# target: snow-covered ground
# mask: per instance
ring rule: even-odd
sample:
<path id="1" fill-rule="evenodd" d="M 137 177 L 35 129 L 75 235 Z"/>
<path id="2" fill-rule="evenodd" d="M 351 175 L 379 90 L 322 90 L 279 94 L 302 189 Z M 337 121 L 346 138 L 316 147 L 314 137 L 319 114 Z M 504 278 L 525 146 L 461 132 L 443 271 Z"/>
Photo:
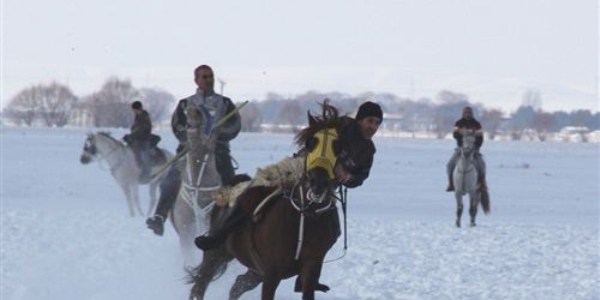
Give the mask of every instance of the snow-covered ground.
<path id="1" fill-rule="evenodd" d="M 479 215 L 477 228 L 454 228 L 455 203 L 452 195 L 445 192 L 445 164 L 453 149 L 453 140 L 443 140 L 375 137 L 378 153 L 371 176 L 362 187 L 349 191 L 348 226 L 348 249 L 344 257 L 342 238 L 329 253 L 321 280 L 333 289 L 328 293 L 316 295 L 323 299 L 600 299 L 599 216 L 600 149 L 598 144 L 491 141 L 484 144 L 492 204 L 492 215 Z M 27 129 L 2 127 L 1 132 L 1 261 L 0 300 L 38 299 L 112 299 L 186 299 L 190 286 L 184 283 L 184 273 L 176 235 L 170 226 L 162 238 L 145 229 L 144 218 L 128 218 L 125 200 L 104 164 L 82 165 L 78 161 L 86 131 L 81 129 Z M 233 153 L 240 164 L 240 171 L 253 174 L 256 167 L 268 165 L 293 152 L 292 135 L 260 134 L 242 134 L 232 143 Z M 235 276 L 245 269 L 233 262 L 224 276 L 209 287 L 206 299 L 225 299 Z M 300 295 L 292 292 L 293 280 L 286 280 L 279 287 L 276 299 L 300 299 Z M 175 142 L 169 131 L 160 131 L 163 146 L 175 150 Z M 248 299 L 259 299 L 259 288 L 242 297 Z M 148 205 L 148 195 L 143 189 L 144 204 Z M 113 135 L 119 137 L 125 132 L 116 130 Z"/>

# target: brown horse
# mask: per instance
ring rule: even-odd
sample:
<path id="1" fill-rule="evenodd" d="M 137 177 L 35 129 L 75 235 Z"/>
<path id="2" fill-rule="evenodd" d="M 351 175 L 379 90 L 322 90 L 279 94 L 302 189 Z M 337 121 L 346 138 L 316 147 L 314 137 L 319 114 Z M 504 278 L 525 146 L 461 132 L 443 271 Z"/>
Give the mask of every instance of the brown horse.
<path id="1" fill-rule="evenodd" d="M 328 287 L 318 284 L 325 255 L 340 235 L 340 229 L 334 194 L 336 183 L 333 171 L 337 158 L 337 126 L 339 126 L 337 109 L 324 102 L 322 117 L 314 117 L 309 114 L 309 127 L 300 132 L 296 137 L 296 144 L 306 146 L 308 154 L 302 158 L 306 168 L 300 180 L 291 188 L 281 188 L 281 186 L 253 186 L 245 190 L 237 199 L 239 205 L 250 214 L 255 211 L 253 218 L 246 218 L 228 237 L 224 245 L 216 249 L 205 251 L 202 263 L 193 272 L 191 277 L 194 285 L 191 290 L 190 299 L 202 299 L 209 283 L 225 271 L 228 262 L 235 258 L 248 268 L 248 272 L 239 276 L 230 291 L 229 299 L 237 299 L 244 293 L 262 283 L 262 300 L 274 299 L 275 291 L 281 280 L 297 275 L 296 290 L 301 291 L 304 299 L 314 299 L 315 290 L 328 290 Z M 233 208 L 226 206 L 215 206 L 211 216 L 211 229 L 220 224 L 227 216 Z M 260 210 L 256 214 L 257 206 Z"/>

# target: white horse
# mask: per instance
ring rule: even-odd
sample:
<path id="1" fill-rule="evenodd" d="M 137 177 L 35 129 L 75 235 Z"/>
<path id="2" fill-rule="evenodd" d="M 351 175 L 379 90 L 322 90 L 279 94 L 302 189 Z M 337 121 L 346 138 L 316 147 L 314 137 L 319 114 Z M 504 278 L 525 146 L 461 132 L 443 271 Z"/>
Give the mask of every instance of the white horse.
<path id="1" fill-rule="evenodd" d="M 469 193 L 470 203 L 469 211 L 471 219 L 470 226 L 476 226 L 475 220 L 477 215 L 478 205 L 481 202 L 485 214 L 489 212 L 489 199 L 487 195 L 487 191 L 481 189 L 478 183 L 478 172 L 475 163 L 475 131 L 468 130 L 463 133 L 463 140 L 459 158 L 453 171 L 453 182 L 455 190 L 455 196 L 457 204 L 457 213 L 456 226 L 461 227 L 461 218 L 463 210 L 463 196 Z"/>
<path id="2" fill-rule="evenodd" d="M 188 151 L 186 157 L 182 162 L 186 166 L 181 168 L 182 172 L 182 183 L 173 209 L 171 213 L 171 219 L 174 227 L 179 236 L 180 245 L 185 267 L 195 267 L 199 262 L 201 253 L 194 245 L 195 238 L 205 232 L 208 228 L 208 220 L 207 215 L 214 205 L 214 194 L 222 185 L 221 177 L 216 167 L 215 153 L 216 137 L 211 129 L 205 127 L 207 122 L 203 122 L 203 112 L 191 105 L 188 107 L 187 118 L 188 125 L 187 132 L 187 143 Z"/>
<path id="3" fill-rule="evenodd" d="M 130 216 L 134 217 L 137 211 L 138 215 L 143 215 L 142 209 L 140 205 L 139 197 L 138 186 L 142 184 L 149 184 L 150 200 L 147 216 L 153 212 L 157 200 L 156 193 L 157 188 L 165 173 L 155 176 L 148 182 L 139 182 L 141 170 L 138 166 L 133 152 L 130 148 L 120 141 L 112 137 L 106 132 L 90 133 L 86 138 L 80 160 L 81 164 L 87 164 L 93 161 L 106 161 L 110 169 L 112 175 L 119 185 L 125 194 L 129 210 Z M 159 147 L 162 152 L 166 161 L 170 160 L 174 155 L 168 151 Z M 156 166 L 150 171 L 154 172 L 161 166 Z"/>

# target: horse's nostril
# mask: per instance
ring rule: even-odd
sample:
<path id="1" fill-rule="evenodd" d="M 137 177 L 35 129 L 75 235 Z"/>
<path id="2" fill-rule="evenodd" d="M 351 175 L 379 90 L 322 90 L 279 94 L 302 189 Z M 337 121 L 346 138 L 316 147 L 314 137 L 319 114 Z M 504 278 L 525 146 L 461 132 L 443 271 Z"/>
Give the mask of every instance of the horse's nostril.
<path id="1" fill-rule="evenodd" d="M 82 164 L 86 164 L 90 162 L 90 158 L 89 157 L 85 155 L 81 155 L 80 157 L 80 161 Z"/>

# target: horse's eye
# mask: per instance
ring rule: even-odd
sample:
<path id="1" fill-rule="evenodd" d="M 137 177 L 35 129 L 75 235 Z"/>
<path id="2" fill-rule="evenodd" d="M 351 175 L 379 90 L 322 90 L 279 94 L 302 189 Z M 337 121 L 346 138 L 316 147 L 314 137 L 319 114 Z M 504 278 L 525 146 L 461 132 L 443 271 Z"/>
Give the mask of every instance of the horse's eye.
<path id="1" fill-rule="evenodd" d="M 317 146 L 318 142 L 319 142 L 317 138 L 313 137 L 312 137 L 306 141 L 305 145 L 308 150 L 311 151 Z"/>

